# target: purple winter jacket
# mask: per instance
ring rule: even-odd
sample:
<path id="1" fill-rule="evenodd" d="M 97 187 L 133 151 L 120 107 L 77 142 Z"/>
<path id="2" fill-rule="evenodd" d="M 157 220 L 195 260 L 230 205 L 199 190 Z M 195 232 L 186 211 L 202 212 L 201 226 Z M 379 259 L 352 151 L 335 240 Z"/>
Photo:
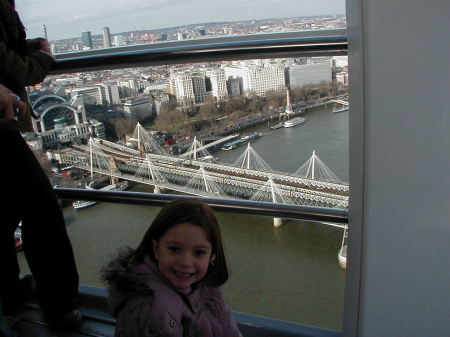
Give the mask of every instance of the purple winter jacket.
<path id="1" fill-rule="evenodd" d="M 104 271 L 104 278 L 109 284 L 109 306 L 113 314 L 117 318 L 115 337 L 150 337 L 155 336 L 164 337 L 243 337 L 238 329 L 237 324 L 223 298 L 221 288 L 198 287 L 193 289 L 188 293 L 172 287 L 169 282 L 162 277 L 155 263 L 147 256 L 143 264 L 135 265 L 129 265 L 118 259 L 109 264 Z"/>

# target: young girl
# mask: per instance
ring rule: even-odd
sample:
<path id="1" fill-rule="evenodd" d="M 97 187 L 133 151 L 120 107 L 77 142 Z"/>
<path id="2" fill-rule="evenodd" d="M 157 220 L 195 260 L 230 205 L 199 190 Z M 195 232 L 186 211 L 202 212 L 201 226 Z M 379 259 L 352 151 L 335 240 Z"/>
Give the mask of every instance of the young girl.
<path id="1" fill-rule="evenodd" d="M 150 336 L 197 337 L 227 337 L 242 336 L 232 315 L 223 298 L 220 286 L 224 284 L 229 276 L 220 230 L 214 213 L 208 205 L 193 199 L 182 199 L 167 204 L 156 217 L 138 247 L 134 250 L 129 249 L 114 260 L 103 270 L 103 278 L 109 285 L 109 306 L 117 319 L 115 336 L 128 337 Z"/>

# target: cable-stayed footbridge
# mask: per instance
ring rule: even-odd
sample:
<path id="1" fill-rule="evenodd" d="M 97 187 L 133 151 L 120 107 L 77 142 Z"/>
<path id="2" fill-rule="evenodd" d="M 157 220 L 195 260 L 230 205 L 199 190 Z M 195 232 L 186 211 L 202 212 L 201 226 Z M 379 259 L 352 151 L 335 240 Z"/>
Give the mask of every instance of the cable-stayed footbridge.
<path id="1" fill-rule="evenodd" d="M 342 183 L 318 157 L 314 152 L 312 156 L 296 173 L 290 174 L 273 171 L 269 166 L 252 148 L 250 142 L 242 154 L 233 165 L 205 161 L 201 158 L 193 159 L 169 155 L 158 149 L 157 144 L 149 134 L 142 128 L 136 136 L 138 140 L 138 149 L 96 138 L 91 138 L 88 145 L 75 145 L 61 157 L 62 161 L 84 170 L 136 182 L 153 186 L 156 193 L 162 189 L 200 196 L 253 199 L 254 200 L 318 206 L 346 208 L 348 204 L 348 185 Z M 198 153 L 195 148 L 198 144 L 193 146 L 193 154 Z"/>

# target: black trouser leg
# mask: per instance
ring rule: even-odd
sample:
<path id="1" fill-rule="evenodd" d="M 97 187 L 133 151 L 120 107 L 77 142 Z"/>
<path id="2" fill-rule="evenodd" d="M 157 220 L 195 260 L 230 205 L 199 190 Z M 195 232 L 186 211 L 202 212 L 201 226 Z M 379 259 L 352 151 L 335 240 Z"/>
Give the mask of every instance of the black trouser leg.
<path id="1" fill-rule="evenodd" d="M 10 142 L 5 142 L 9 148 L 5 150 L 5 143 L 1 144 L 2 154 L 8 152 L 9 175 L 13 176 L 15 183 L 9 185 L 8 194 L 14 195 L 13 199 L 20 207 L 19 215 L 22 222 L 22 235 L 24 252 L 31 271 L 36 281 L 38 298 L 41 305 L 49 314 L 56 315 L 61 314 L 75 306 L 77 297 L 79 280 L 72 248 L 65 226 L 65 222 L 55 194 L 49 181 L 36 158 L 23 139 L 17 132 L 9 136 L 11 137 Z M 16 212 L 18 207 L 12 207 Z"/>

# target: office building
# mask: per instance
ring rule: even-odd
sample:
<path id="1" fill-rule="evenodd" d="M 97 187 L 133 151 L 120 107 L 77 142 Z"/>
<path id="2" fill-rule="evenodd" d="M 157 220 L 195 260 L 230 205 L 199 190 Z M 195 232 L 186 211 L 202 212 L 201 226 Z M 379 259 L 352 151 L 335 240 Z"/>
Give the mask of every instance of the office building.
<path id="1" fill-rule="evenodd" d="M 194 97 L 195 103 L 199 103 L 204 102 L 206 95 L 206 87 L 205 78 L 202 74 L 198 73 L 196 73 L 192 75 L 192 84 L 194 95 Z"/>
<path id="2" fill-rule="evenodd" d="M 176 96 L 177 100 L 180 105 L 191 105 L 195 102 L 193 86 L 192 78 L 190 72 L 182 72 L 176 73 L 171 74 L 169 81 L 169 89 L 170 93 Z"/>
<path id="3" fill-rule="evenodd" d="M 259 96 L 265 96 L 268 91 L 275 91 L 284 90 L 285 84 L 285 74 L 283 65 L 273 64 L 253 64 L 249 63 L 223 67 L 227 81 L 238 80 L 240 85 L 240 93 L 249 96 L 253 94 Z"/>
<path id="4" fill-rule="evenodd" d="M 227 86 L 224 69 L 220 68 L 215 69 L 208 69 L 206 72 L 206 76 L 210 86 L 209 90 L 212 96 L 218 100 L 222 100 L 228 97 L 228 93 Z"/>
<path id="5" fill-rule="evenodd" d="M 81 37 L 82 41 L 83 49 L 92 49 L 93 45 L 92 42 L 92 38 L 91 33 L 90 31 L 86 31 L 81 33 Z"/>
<path id="6" fill-rule="evenodd" d="M 111 46 L 111 37 L 109 27 L 104 27 L 103 30 L 103 34 L 104 48 L 110 48 Z"/>
<path id="7" fill-rule="evenodd" d="M 144 96 L 133 98 L 127 98 L 125 101 L 123 110 L 126 117 L 130 119 L 136 120 L 139 122 L 144 122 L 148 120 L 152 116 L 153 110 L 153 104 L 149 100 L 149 98 Z"/>
<path id="8" fill-rule="evenodd" d="M 99 105 L 104 105 L 108 103 L 107 94 L 107 86 L 99 84 L 101 85 L 89 86 L 90 87 L 73 88 L 71 92 L 72 97 L 79 95 L 83 96 L 84 102 L 88 104 Z"/>

